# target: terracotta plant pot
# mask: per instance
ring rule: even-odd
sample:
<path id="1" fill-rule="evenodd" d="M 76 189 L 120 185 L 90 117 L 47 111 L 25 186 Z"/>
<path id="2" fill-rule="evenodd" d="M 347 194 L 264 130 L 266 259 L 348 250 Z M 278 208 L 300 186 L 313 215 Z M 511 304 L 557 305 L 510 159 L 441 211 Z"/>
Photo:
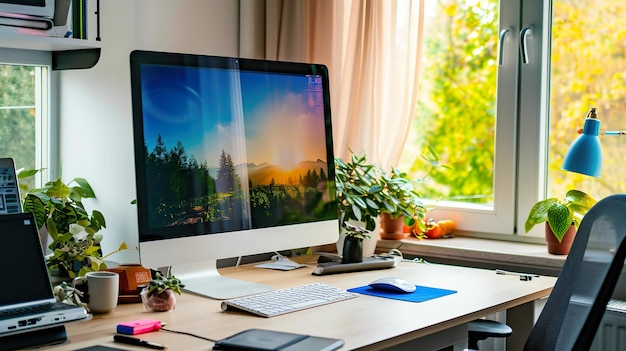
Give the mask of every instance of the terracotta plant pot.
<path id="1" fill-rule="evenodd" d="M 380 236 L 382 239 L 395 240 L 399 240 L 405 237 L 406 233 L 403 232 L 404 228 L 404 215 L 394 219 L 387 213 L 381 213 L 379 217 L 380 219 L 380 225 L 381 227 Z"/>
<path id="2" fill-rule="evenodd" d="M 567 231 L 564 236 L 561 242 L 558 241 L 548 223 L 545 223 L 546 228 L 545 233 L 545 237 L 546 239 L 548 252 L 551 254 L 560 255 L 567 255 L 569 252 L 575 237 L 576 233 L 576 227 L 572 224 Z"/>

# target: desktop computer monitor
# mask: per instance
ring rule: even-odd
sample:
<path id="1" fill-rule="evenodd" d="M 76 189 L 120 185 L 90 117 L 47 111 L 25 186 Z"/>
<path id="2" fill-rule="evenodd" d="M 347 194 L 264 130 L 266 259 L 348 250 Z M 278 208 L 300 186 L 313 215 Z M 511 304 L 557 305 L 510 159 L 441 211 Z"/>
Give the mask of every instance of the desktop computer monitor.
<path id="1" fill-rule="evenodd" d="M 144 51 L 133 51 L 130 56 L 140 258 L 143 266 L 151 268 L 171 267 L 173 274 L 183 281 L 189 291 L 213 298 L 222 299 L 259 292 L 272 288 L 220 276 L 215 264 L 218 259 L 306 247 L 336 242 L 339 234 L 332 139 L 328 71 L 324 65 Z"/>

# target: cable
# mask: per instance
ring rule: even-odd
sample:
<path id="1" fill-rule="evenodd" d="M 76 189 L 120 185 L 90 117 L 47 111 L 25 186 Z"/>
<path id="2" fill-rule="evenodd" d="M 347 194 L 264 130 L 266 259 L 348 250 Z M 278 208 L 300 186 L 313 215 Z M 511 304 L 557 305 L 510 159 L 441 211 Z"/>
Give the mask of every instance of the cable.
<path id="1" fill-rule="evenodd" d="M 174 330 L 168 328 L 164 328 L 162 326 L 160 330 L 189 336 L 201 339 L 215 343 L 217 340 L 205 337 L 195 334 L 187 332 Z"/>
<path id="2" fill-rule="evenodd" d="M 417 257 L 412 259 L 407 259 L 405 258 L 400 250 L 394 248 L 389 251 L 388 256 L 393 257 L 398 257 L 403 262 L 419 263 L 423 263 L 427 264 L 430 263 L 422 258 Z"/>

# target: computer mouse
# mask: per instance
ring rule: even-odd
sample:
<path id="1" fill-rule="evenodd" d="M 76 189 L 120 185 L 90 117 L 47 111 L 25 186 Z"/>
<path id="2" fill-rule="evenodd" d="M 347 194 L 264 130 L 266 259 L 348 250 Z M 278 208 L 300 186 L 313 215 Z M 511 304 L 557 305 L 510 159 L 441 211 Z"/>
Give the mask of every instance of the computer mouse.
<path id="1" fill-rule="evenodd" d="M 394 277 L 384 277 L 371 282 L 369 286 L 374 289 L 387 291 L 391 292 L 402 293 L 408 293 L 415 292 L 416 288 L 415 284 L 403 279 Z"/>

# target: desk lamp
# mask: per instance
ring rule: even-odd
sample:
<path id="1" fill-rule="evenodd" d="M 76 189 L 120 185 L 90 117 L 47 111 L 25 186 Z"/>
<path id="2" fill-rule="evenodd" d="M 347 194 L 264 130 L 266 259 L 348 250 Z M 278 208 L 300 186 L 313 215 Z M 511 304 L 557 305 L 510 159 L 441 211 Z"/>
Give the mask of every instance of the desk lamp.
<path id="1" fill-rule="evenodd" d="M 602 149 L 598 135 L 601 134 L 609 136 L 618 135 L 626 135 L 625 131 L 612 131 L 600 132 L 600 122 L 597 118 L 596 108 L 592 107 L 586 117 L 583 129 L 579 131 L 580 136 L 572 143 L 565 157 L 563 164 L 562 169 L 567 171 L 579 173 L 599 178 L 601 174 L 602 162 Z"/>

